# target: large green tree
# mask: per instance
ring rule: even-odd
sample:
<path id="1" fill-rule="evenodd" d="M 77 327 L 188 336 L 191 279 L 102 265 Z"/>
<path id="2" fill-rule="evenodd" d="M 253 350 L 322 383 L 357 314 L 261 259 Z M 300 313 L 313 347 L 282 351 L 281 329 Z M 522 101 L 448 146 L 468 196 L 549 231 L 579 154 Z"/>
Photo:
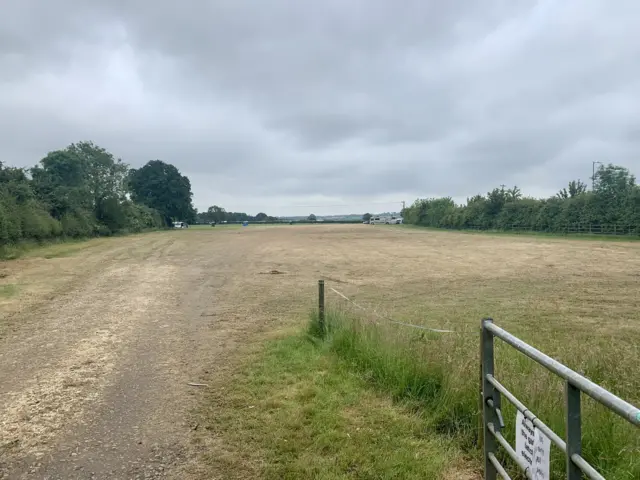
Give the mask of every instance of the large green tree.
<path id="1" fill-rule="evenodd" d="M 85 176 L 85 183 L 94 213 L 98 219 L 114 211 L 115 205 L 120 205 L 125 198 L 126 179 L 129 169 L 128 165 L 117 159 L 108 151 L 90 142 L 81 142 L 68 146 L 66 151 L 80 160 L 83 165 Z"/>
<path id="2" fill-rule="evenodd" d="M 34 188 L 38 196 L 45 204 L 53 217 L 60 219 L 66 215 L 90 210 L 92 206 L 89 189 L 87 183 L 87 164 L 77 155 L 68 149 L 49 152 L 41 161 L 40 164 L 31 169 Z"/>
<path id="3" fill-rule="evenodd" d="M 43 240 L 56 237 L 86 237 L 94 235 L 109 235 L 115 232 L 135 232 L 163 226 L 164 220 L 156 209 L 136 203 L 127 197 L 128 166 L 105 149 L 90 142 L 80 142 L 49 153 L 34 167 L 29 170 L 7 167 L 0 163 L 0 246 L 25 240 Z"/>
<path id="4" fill-rule="evenodd" d="M 139 169 L 132 169 L 129 174 L 128 184 L 131 192 L 131 196 L 134 201 L 152 208 L 156 210 L 162 214 L 167 224 L 175 220 L 180 220 L 190 222 L 195 219 L 195 210 L 192 204 L 192 193 L 189 179 L 181 174 L 176 167 L 159 160 L 152 160 Z"/>
<path id="5" fill-rule="evenodd" d="M 128 171 L 128 166 L 105 149 L 87 141 L 69 145 L 64 149 L 51 152 L 31 171 L 35 190 L 42 200 L 47 206 L 51 215 L 59 219 L 73 231 L 72 235 L 90 235 L 95 228 L 100 233 L 108 233 L 127 229 L 128 217 L 125 193 L 125 182 Z"/>

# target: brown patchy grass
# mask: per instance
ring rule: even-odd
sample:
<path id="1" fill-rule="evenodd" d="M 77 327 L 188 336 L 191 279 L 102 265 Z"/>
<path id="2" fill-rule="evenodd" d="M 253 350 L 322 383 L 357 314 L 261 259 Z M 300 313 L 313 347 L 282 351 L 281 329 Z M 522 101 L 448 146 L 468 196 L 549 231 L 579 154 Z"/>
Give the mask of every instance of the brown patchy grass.
<path id="1" fill-rule="evenodd" d="M 246 291 L 270 297 L 262 304 L 267 312 L 276 312 L 290 323 L 301 317 L 301 301 L 306 301 L 302 309 L 315 305 L 315 280 L 325 278 L 328 308 L 343 310 L 360 318 L 380 321 L 376 314 L 411 323 L 455 330 L 461 334 L 425 337 L 396 324 L 384 326 L 385 338 L 398 352 L 421 343 L 424 347 L 417 358 L 444 371 L 446 403 L 431 406 L 439 410 L 431 420 L 434 431 L 452 431 L 463 427 L 448 424 L 446 404 L 458 406 L 465 435 L 472 435 L 474 407 L 477 389 L 477 333 L 481 317 L 492 316 L 496 323 L 633 403 L 640 404 L 640 380 L 635 372 L 640 351 L 640 298 L 636 294 L 640 257 L 640 243 L 526 237 L 488 236 L 377 226 L 351 226 L 313 226 L 249 230 L 245 233 L 261 240 L 256 252 L 263 260 L 260 271 L 280 270 L 288 273 L 275 278 L 263 275 L 247 278 Z M 498 378 L 562 435 L 562 382 L 528 360 L 498 345 L 497 358 Z M 636 432 L 586 398 L 585 403 L 585 452 L 611 478 L 633 478 L 638 467 L 621 464 L 614 449 L 623 444 L 633 457 L 640 449 Z M 333 287 L 367 309 L 367 314 L 345 301 L 328 289 Z M 512 429 L 515 412 L 506 407 L 507 433 Z M 559 470 L 561 459 L 556 455 L 554 466 Z"/>
<path id="2" fill-rule="evenodd" d="M 167 233 L 151 233 L 145 235 L 111 238 L 103 238 L 33 247 L 27 250 L 17 259 L 0 262 L 0 339 L 6 328 L 10 327 L 13 319 L 26 311 L 38 308 L 57 297 L 74 289 L 111 262 L 126 258 L 128 253 L 134 252 L 138 249 L 146 248 L 150 238 L 156 237 L 160 239 Z"/>
<path id="3" fill-rule="evenodd" d="M 330 292 L 327 301 L 330 308 L 346 309 L 348 314 L 380 322 L 379 315 L 411 323 L 454 330 L 460 334 L 423 336 L 401 326 L 381 324 L 382 337 L 371 340 L 374 359 L 349 359 L 388 369 L 389 358 L 377 358 L 376 350 L 385 346 L 398 353 L 410 351 L 417 360 L 442 372 L 443 400 L 429 406 L 435 412 L 434 429 L 448 431 L 452 428 L 468 440 L 473 436 L 474 395 L 477 390 L 478 342 L 477 332 L 480 318 L 490 316 L 500 325 L 631 402 L 640 404 L 640 379 L 634 374 L 640 349 L 639 298 L 635 293 L 640 262 L 640 245 L 628 243 L 540 238 L 469 235 L 447 232 L 383 229 L 347 241 L 345 237 L 323 257 L 330 267 L 336 267 L 327 283 L 368 309 L 365 313 Z M 607 412 L 589 399 L 585 399 L 585 455 L 610 478 L 633 478 L 640 473 L 640 465 L 634 459 L 640 451 L 640 439 L 634 428 Z M 530 361 L 499 344 L 497 356 L 497 376 L 531 408 L 563 435 L 562 382 Z M 367 266 L 359 270 L 354 267 L 354 255 L 366 255 Z M 507 434 L 511 433 L 515 411 L 506 406 Z M 556 454 L 553 467 L 560 472 L 562 459 Z M 392 388 L 394 379 L 383 379 L 383 388 Z"/>
<path id="4" fill-rule="evenodd" d="M 159 267 L 168 263 L 184 269 L 183 292 L 189 292 L 210 279 L 220 279 L 219 285 L 190 300 L 195 305 L 193 321 L 205 316 L 218 338 L 220 354 L 210 370 L 232 396 L 242 391 L 266 393 L 264 397 L 279 402 L 277 381 L 266 390 L 255 382 L 243 383 L 233 393 L 234 381 L 244 378 L 262 361 L 260 355 L 244 357 L 246 343 L 256 347 L 286 326 L 299 329 L 317 300 L 317 279 L 327 280 L 327 307 L 357 311 L 328 288 L 335 288 L 365 307 L 398 320 L 466 332 L 457 336 L 422 336 L 397 325 L 384 326 L 386 335 L 399 350 L 409 344 L 423 346 L 420 360 L 445 367 L 451 404 L 461 395 L 474 395 L 477 379 L 477 331 L 481 317 L 491 316 L 502 326 L 636 404 L 640 402 L 640 379 L 636 373 L 640 349 L 640 297 L 636 294 L 640 268 L 640 243 L 558 239 L 543 237 L 495 236 L 431 231 L 391 226 L 348 225 L 312 225 L 302 226 L 197 229 L 91 241 L 75 245 L 61 245 L 33 251 L 16 260 L 0 264 L 0 287 L 13 293 L 0 296 L 0 336 L 15 323 L 26 322 L 48 324 L 39 316 L 49 302 L 85 284 L 97 270 L 134 257 L 141 264 L 171 238 L 176 243 L 153 261 Z M 222 427 L 214 431 L 198 428 L 217 472 L 202 478 L 231 478 L 235 468 L 251 473 L 275 472 L 267 420 L 249 416 L 262 438 L 246 430 Z M 500 347 L 497 354 L 499 378 L 531 407 L 551 414 L 543 419 L 561 425 L 562 384 L 524 359 Z M 631 438 L 613 418 L 604 433 L 601 429 L 602 420 L 611 418 L 587 401 L 585 407 L 586 451 L 601 452 L 615 439 Z M 385 411 L 405 408 L 389 402 L 384 391 L 366 392 L 367 375 L 352 372 L 368 401 L 359 411 L 333 404 L 350 421 L 357 422 L 368 417 L 367 406 L 376 405 Z M 441 471 L 442 478 L 462 478 L 463 472 L 477 472 L 477 462 L 457 464 L 454 455 L 448 465 L 452 472 Z M 206 410 L 234 415 L 226 396 L 209 396 Z M 299 400 L 276 404 L 286 412 L 312 401 L 303 395 Z M 640 446 L 632 441 L 625 448 L 637 457 Z M 613 465 L 615 454 L 607 452 L 602 464 Z M 301 392 L 311 377 L 301 370 Z M 199 265 L 204 265 L 201 277 L 189 272 Z M 366 440 L 374 442 L 388 424 Z M 244 447 L 244 438 L 260 440 L 263 444 L 249 443 Z M 621 470 L 606 478 L 627 478 Z M 374 315 L 358 312 L 359 318 L 374 319 Z M 72 379 L 67 386 L 70 393 L 77 389 Z M 309 364 L 310 370 L 327 360 Z M 506 410 L 508 423 L 515 414 Z M 435 412 L 441 420 L 447 412 Z M 364 440 L 360 447 L 371 448 Z M 283 274 L 265 275 L 276 270 Z"/>
<path id="5" fill-rule="evenodd" d="M 636 353 L 639 338 L 640 298 L 636 293 L 640 272 L 640 243 L 635 243 L 557 239 L 551 238 L 490 236 L 400 228 L 396 226 L 325 226 L 313 225 L 265 229 L 249 228 L 245 233 L 256 239 L 260 271 L 283 270 L 286 275 L 253 277 L 250 272 L 244 280 L 248 292 L 266 293 L 268 304 L 279 305 L 278 314 L 292 309 L 295 315 L 315 304 L 315 280 L 324 278 L 327 284 L 367 307 L 399 319 L 441 328 L 453 327 L 458 330 L 477 330 L 481 317 L 490 316 L 499 324 L 541 347 L 546 337 L 558 337 L 596 347 L 596 332 L 604 343 L 615 344 L 617 349 Z M 570 362 L 573 353 L 553 341 L 545 350 Z M 343 300 L 328 290 L 327 305 L 343 305 Z M 638 389 L 632 399 L 638 401 Z"/>

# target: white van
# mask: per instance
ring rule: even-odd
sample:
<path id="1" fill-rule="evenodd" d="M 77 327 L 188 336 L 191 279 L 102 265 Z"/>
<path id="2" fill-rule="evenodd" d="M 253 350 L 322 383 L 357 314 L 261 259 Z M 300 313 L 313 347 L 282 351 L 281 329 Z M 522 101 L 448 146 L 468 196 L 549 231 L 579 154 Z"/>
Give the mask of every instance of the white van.
<path id="1" fill-rule="evenodd" d="M 372 216 L 370 219 L 369 223 L 372 225 L 379 224 L 389 224 L 390 222 L 390 217 L 384 216 Z"/>
<path id="2" fill-rule="evenodd" d="M 403 221 L 402 217 L 388 216 L 374 216 L 370 219 L 369 223 L 373 225 L 374 224 L 401 224 L 404 222 Z"/>

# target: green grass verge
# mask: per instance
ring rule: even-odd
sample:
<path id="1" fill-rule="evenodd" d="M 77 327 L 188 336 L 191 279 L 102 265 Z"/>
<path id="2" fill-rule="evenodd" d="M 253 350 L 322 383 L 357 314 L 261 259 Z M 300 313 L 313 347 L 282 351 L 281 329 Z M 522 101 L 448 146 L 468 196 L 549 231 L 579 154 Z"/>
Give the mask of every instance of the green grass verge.
<path id="1" fill-rule="evenodd" d="M 56 239 L 42 242 L 30 241 L 24 241 L 14 244 L 0 245 L 0 259 L 5 260 L 13 260 L 25 256 L 32 255 L 38 251 L 43 251 L 43 249 L 53 248 L 63 244 L 73 244 L 84 241 L 85 239 L 81 240 L 75 239 L 71 240 Z"/>
<path id="2" fill-rule="evenodd" d="M 453 438 L 459 447 L 475 457 L 478 466 L 481 462 L 481 454 L 477 447 L 479 426 L 478 403 L 478 333 L 468 332 L 460 335 L 432 333 L 369 323 L 337 311 L 328 311 L 326 315 L 326 331 L 323 335 L 318 330 L 316 318 L 311 320 L 310 334 L 324 338 L 325 347 L 336 354 L 350 371 L 420 416 L 429 431 Z M 608 479 L 632 480 L 640 478 L 640 436 L 637 429 L 583 395 L 583 456 Z M 508 346 L 496 341 L 496 376 L 537 415 L 563 438 L 564 434 L 563 382 Z M 583 374 L 618 393 L 629 389 L 629 379 L 609 375 L 601 362 L 589 357 L 589 352 L 576 352 L 574 356 L 583 366 Z M 516 410 L 505 400 L 502 409 L 506 424 L 504 435 L 514 444 Z M 552 478 L 564 478 L 564 455 L 555 447 L 552 451 Z M 516 474 L 517 470 L 503 454 L 500 459 Z"/>
<path id="3" fill-rule="evenodd" d="M 132 235 L 138 235 L 161 231 L 160 229 L 149 229 L 140 232 L 130 233 L 119 233 L 108 236 L 98 237 L 83 237 L 79 238 L 63 237 L 48 240 L 40 242 L 32 241 L 23 241 L 13 244 L 0 245 L 0 259 L 5 260 L 12 260 L 23 257 L 40 257 L 48 259 L 69 256 L 90 246 L 94 246 L 98 243 L 106 241 L 110 238 L 122 237 Z"/>
<path id="4" fill-rule="evenodd" d="M 269 343 L 263 352 L 235 377 L 228 388 L 214 390 L 208 406 L 206 429 L 213 430 L 220 440 L 207 459 L 214 471 L 223 473 L 223 478 L 314 479 L 397 479 L 477 479 L 479 472 L 470 470 L 464 455 L 452 440 L 428 430 L 422 418 L 404 406 L 395 404 L 387 394 L 371 388 L 367 378 L 355 373 L 348 364 L 334 355 L 328 345 L 304 335 L 297 335 Z"/>

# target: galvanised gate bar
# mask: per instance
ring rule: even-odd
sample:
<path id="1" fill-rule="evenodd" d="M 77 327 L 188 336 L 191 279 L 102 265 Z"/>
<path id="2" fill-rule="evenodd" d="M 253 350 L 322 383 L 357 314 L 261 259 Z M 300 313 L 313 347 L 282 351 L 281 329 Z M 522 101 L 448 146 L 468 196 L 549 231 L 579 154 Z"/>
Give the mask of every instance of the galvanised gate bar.
<path id="1" fill-rule="evenodd" d="M 480 352 L 481 356 L 481 395 L 483 422 L 485 480 L 496 480 L 499 474 L 504 480 L 511 478 L 495 456 L 498 443 L 524 472 L 528 479 L 534 478 L 530 466 L 518 456 L 516 451 L 507 441 L 501 433 L 504 423 L 501 410 L 501 402 L 502 396 L 513 404 L 536 428 L 547 436 L 566 456 L 566 480 L 581 480 L 584 474 L 588 479 L 603 480 L 603 476 L 587 463 L 581 455 L 581 393 L 588 395 L 632 424 L 640 427 L 640 410 L 632 405 L 531 346 L 494 324 L 492 319 L 482 319 Z M 494 338 L 500 339 L 565 380 L 566 439 L 562 439 L 534 415 L 531 411 L 494 377 Z"/>

